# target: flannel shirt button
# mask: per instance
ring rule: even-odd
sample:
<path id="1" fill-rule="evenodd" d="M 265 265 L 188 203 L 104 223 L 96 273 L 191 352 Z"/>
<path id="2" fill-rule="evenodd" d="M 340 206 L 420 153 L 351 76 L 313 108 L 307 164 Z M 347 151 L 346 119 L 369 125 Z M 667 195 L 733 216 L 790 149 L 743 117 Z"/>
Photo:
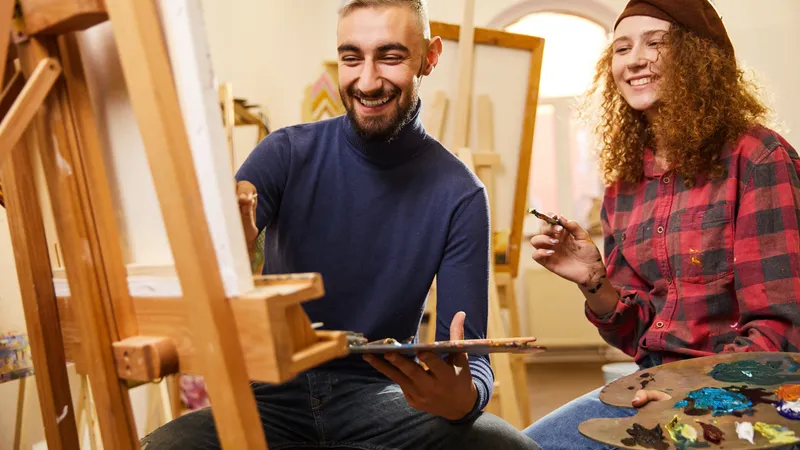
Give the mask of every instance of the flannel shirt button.
<path id="1" fill-rule="evenodd" d="M 657 329 L 658 328 L 662 328 L 664 327 L 664 323 L 662 321 L 658 321 L 656 324 Z"/>
<path id="2" fill-rule="evenodd" d="M 658 234 L 662 234 L 664 232 L 664 228 L 660 226 L 657 230 Z"/>
<path id="3" fill-rule="evenodd" d="M 670 182 L 670 177 L 668 176 L 664 177 L 663 180 L 664 184 L 669 184 Z"/>

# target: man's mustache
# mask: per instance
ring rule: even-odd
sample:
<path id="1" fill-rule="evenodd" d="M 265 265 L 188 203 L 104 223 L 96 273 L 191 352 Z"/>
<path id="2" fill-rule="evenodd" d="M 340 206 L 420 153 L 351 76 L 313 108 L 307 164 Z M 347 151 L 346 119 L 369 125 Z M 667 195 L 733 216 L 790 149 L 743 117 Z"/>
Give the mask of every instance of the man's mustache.
<path id="1" fill-rule="evenodd" d="M 383 98 L 387 96 L 394 96 L 399 90 L 395 88 L 388 88 L 390 89 L 383 88 L 380 90 L 367 93 L 355 89 L 351 87 L 347 89 L 348 95 L 352 97 L 356 97 L 369 100 L 374 99 L 378 99 Z"/>

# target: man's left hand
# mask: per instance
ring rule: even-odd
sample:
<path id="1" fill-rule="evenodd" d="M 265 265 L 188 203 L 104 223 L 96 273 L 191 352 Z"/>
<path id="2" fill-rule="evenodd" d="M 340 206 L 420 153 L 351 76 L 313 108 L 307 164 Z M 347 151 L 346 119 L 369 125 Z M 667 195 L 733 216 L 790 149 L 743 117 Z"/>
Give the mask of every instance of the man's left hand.
<path id="1" fill-rule="evenodd" d="M 422 352 L 417 355 L 420 361 L 427 366 L 427 370 L 414 361 L 399 354 L 389 352 L 384 359 L 371 355 L 364 355 L 364 359 L 376 369 L 384 374 L 400 386 L 410 406 L 417 409 L 451 420 L 461 419 L 473 409 L 478 393 L 472 379 L 468 359 L 466 353 L 451 354 L 445 361 L 433 352 Z M 453 318 L 450 328 L 450 340 L 464 340 L 464 330 L 465 312 L 459 312 Z"/>

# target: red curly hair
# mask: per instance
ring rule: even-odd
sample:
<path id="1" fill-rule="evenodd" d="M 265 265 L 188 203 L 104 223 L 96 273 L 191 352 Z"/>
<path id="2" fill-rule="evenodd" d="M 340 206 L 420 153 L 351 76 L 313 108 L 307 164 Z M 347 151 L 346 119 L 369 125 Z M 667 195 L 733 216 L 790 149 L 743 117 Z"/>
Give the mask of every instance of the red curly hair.
<path id="1" fill-rule="evenodd" d="M 663 157 L 672 169 L 691 185 L 698 175 L 721 176 L 724 171 L 717 162 L 721 147 L 728 142 L 735 142 L 747 129 L 764 122 L 769 109 L 758 99 L 756 83 L 745 79 L 743 71 L 738 67 L 734 57 L 709 40 L 701 38 L 674 24 L 665 36 L 663 45 L 665 62 L 662 66 L 657 117 L 650 124 L 643 113 L 630 107 L 618 90 L 612 75 L 613 47 L 609 45 L 598 62 L 592 85 L 587 94 L 591 96 L 600 90 L 599 122 L 596 128 L 600 149 L 599 154 L 604 181 L 609 184 L 619 181 L 637 182 L 643 174 L 643 149 L 647 146 L 658 149 L 659 156 Z"/>

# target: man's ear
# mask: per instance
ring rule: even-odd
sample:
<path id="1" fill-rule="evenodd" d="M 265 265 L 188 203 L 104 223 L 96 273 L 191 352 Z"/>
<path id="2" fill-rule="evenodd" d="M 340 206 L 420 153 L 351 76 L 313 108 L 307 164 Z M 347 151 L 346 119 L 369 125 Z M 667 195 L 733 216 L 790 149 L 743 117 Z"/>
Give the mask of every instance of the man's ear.
<path id="1" fill-rule="evenodd" d="M 437 64 L 438 64 L 439 58 L 443 50 L 443 45 L 441 37 L 436 36 L 431 39 L 426 56 L 426 64 L 424 69 L 422 73 L 425 76 L 430 75 Z"/>

